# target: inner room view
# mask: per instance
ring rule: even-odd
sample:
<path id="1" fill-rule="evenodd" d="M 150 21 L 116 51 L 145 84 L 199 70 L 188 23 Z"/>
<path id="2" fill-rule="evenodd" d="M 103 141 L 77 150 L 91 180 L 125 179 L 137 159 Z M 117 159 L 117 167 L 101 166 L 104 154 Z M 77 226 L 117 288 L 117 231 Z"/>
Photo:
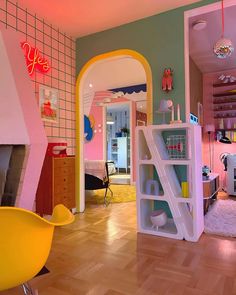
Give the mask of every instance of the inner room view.
<path id="1" fill-rule="evenodd" d="M 135 144 L 135 127 L 139 124 L 147 125 L 146 102 L 146 78 L 144 69 L 140 62 L 129 56 L 120 56 L 110 59 L 104 59 L 99 63 L 95 63 L 89 71 L 83 84 L 83 94 L 85 121 L 85 133 L 86 133 L 84 146 L 85 184 L 85 201 L 87 205 L 92 204 L 106 204 L 119 202 L 136 201 L 135 182 L 135 153 L 133 147 Z M 100 179 L 108 176 L 109 190 L 104 193 L 104 189 L 100 190 L 99 179 L 96 190 L 94 175 Z M 106 163 L 108 170 L 104 176 L 104 169 Z M 112 71 L 113 75 L 109 75 Z M 93 178 L 93 184 L 91 184 Z"/>
<path id="2" fill-rule="evenodd" d="M 225 235 L 234 235 L 234 225 L 229 222 L 224 227 L 225 219 L 228 214 L 234 216 L 236 208 L 234 203 L 236 192 L 235 172 L 236 148 L 235 125 L 236 127 L 235 98 L 236 71 L 235 54 L 233 50 L 233 44 L 235 44 L 234 35 L 232 28 L 232 23 L 236 15 L 236 4 L 226 7 L 222 1 L 222 6 L 215 10 L 201 13 L 188 18 L 189 28 L 189 58 L 190 80 L 190 112 L 198 117 L 199 122 L 202 127 L 203 183 L 204 213 L 207 213 L 215 199 L 223 200 L 227 199 L 227 202 L 218 202 L 215 206 L 220 213 L 221 209 L 223 217 L 213 214 L 207 214 L 205 221 L 205 230 L 211 233 L 220 232 Z M 220 46 L 225 46 L 225 56 L 217 51 Z"/>
<path id="3" fill-rule="evenodd" d="M 235 295 L 236 289 L 236 226 L 236 36 L 235 32 L 236 0 L 185 0 L 151 1 L 139 0 L 102 1 L 63 0 L 59 1 L 1 0 L 0 5 L 0 256 L 0 295 L 94 295 Z"/>

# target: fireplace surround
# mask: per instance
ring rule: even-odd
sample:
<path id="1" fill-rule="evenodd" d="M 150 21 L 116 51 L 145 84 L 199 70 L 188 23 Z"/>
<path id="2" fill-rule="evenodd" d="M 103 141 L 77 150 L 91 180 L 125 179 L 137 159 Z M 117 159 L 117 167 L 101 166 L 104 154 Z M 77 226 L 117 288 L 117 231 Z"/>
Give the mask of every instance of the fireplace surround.
<path id="1" fill-rule="evenodd" d="M 17 197 L 20 193 L 21 186 L 24 175 L 24 163 L 26 155 L 26 147 L 23 145 L 0 145 L 0 206 L 14 206 L 16 201 Z"/>
<path id="2" fill-rule="evenodd" d="M 34 206 L 35 197 L 47 145 L 47 139 L 36 99 L 28 73 L 24 56 L 20 44 L 19 33 L 9 28 L 7 30 L 0 25 L 0 62 L 1 66 L 0 77 L 0 200 L 2 205 L 7 204 L 32 210 Z"/>

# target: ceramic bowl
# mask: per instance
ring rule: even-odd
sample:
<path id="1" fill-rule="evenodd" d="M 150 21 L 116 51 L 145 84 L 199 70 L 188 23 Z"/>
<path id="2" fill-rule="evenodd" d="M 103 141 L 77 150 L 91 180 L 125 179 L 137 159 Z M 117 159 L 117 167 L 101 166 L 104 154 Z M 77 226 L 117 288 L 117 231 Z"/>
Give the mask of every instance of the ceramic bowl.
<path id="1" fill-rule="evenodd" d="M 54 146 L 53 149 L 53 153 L 56 155 L 60 153 L 61 151 L 66 150 L 67 147 L 65 146 L 61 146 L 57 145 L 59 146 Z"/>
<path id="2" fill-rule="evenodd" d="M 165 212 L 166 211 L 159 209 L 161 210 L 156 210 L 151 213 L 150 218 L 153 225 L 157 230 L 158 228 L 159 227 L 164 226 L 166 224 L 167 220 L 167 216 Z"/>

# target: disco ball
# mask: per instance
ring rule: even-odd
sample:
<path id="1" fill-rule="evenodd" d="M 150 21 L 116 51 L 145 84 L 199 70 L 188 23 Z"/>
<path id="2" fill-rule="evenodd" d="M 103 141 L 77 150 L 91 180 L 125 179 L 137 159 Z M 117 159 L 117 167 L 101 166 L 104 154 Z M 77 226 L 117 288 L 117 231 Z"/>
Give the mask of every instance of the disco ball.
<path id="1" fill-rule="evenodd" d="M 224 38 L 220 38 L 222 39 L 218 40 L 214 46 L 214 52 L 217 57 L 222 59 L 226 58 L 230 56 L 234 50 L 233 44 L 232 44 L 231 40 Z"/>

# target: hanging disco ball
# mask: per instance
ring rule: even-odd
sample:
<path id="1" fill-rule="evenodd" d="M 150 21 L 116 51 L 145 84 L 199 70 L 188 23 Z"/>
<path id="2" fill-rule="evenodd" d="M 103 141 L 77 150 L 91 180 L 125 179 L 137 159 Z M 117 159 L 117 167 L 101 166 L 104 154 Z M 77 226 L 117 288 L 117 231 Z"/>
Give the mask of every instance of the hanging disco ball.
<path id="1" fill-rule="evenodd" d="M 226 58 L 230 56 L 234 50 L 233 44 L 232 44 L 231 40 L 224 38 L 222 38 L 218 40 L 214 46 L 214 52 L 217 57 L 221 59 Z"/>

